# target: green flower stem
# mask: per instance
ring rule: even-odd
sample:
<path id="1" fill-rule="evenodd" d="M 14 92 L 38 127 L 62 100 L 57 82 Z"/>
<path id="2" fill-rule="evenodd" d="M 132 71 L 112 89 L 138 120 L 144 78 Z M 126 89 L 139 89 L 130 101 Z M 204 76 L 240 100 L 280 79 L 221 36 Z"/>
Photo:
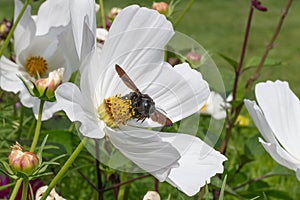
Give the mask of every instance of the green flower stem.
<path id="1" fill-rule="evenodd" d="M 26 200 L 27 198 L 28 184 L 29 183 L 28 180 L 24 180 L 23 183 L 22 196 L 22 200 Z"/>
<path id="2" fill-rule="evenodd" d="M 20 187 L 23 180 L 21 177 L 20 179 L 18 179 L 10 196 L 9 200 L 15 200 L 15 198 L 18 192 Z"/>
<path id="3" fill-rule="evenodd" d="M 186 6 L 184 10 L 181 14 L 176 20 L 173 24 L 174 29 L 176 28 L 179 23 L 183 18 L 188 11 L 189 11 L 195 1 L 196 0 L 190 0 Z"/>
<path id="4" fill-rule="evenodd" d="M 30 152 L 34 152 L 36 146 L 39 138 L 41 125 L 42 121 L 42 114 L 43 108 L 45 101 L 43 100 L 41 100 L 40 103 L 38 117 L 37 121 L 36 128 L 33 140 L 31 145 Z"/>
<path id="5" fill-rule="evenodd" d="M 99 0 L 100 9 L 101 15 L 102 25 L 104 29 L 106 29 L 105 14 L 103 0 Z"/>
<path id="6" fill-rule="evenodd" d="M 60 170 L 51 182 L 42 197 L 41 200 L 45 200 L 51 191 L 55 186 L 57 183 L 67 171 L 79 154 L 84 147 L 85 144 L 87 140 L 87 138 L 83 138 L 80 143 L 72 154 Z"/>
<path id="7" fill-rule="evenodd" d="M 4 52 L 4 51 L 7 47 L 12 37 L 16 27 L 17 27 L 18 24 L 24 13 L 26 9 L 29 4 L 30 0 L 26 0 L 24 4 L 22 9 L 17 18 L 13 24 L 13 25 L 7 37 L 0 50 L 0 58 L 1 58 Z"/>

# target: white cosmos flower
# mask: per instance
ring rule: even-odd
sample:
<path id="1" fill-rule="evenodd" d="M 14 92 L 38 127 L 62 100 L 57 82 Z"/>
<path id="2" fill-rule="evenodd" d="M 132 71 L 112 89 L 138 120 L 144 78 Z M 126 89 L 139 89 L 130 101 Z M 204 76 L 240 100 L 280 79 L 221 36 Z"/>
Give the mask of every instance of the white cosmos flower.
<path id="1" fill-rule="evenodd" d="M 231 97 L 233 96 L 229 95 L 226 100 L 218 93 L 213 91 L 211 91 L 209 97 L 207 101 L 201 109 L 200 108 L 200 113 L 204 114 L 211 115 L 214 119 L 219 120 L 226 118 L 227 115 L 226 110 L 226 109 L 230 107 L 230 105 L 228 102 L 233 98 Z"/>
<path id="2" fill-rule="evenodd" d="M 259 140 L 268 153 L 270 154 L 275 161 L 284 166 L 295 171 L 299 181 L 300 179 L 300 153 L 299 149 L 300 133 L 300 125 L 299 121 L 300 117 L 300 102 L 296 95 L 291 91 L 287 82 L 278 81 L 274 82 L 268 81 L 265 83 L 260 83 L 256 85 L 255 92 L 256 97 L 259 107 L 254 101 L 244 100 L 246 106 L 254 122 L 265 140 L 259 138 Z"/>
<path id="3" fill-rule="evenodd" d="M 16 55 L 16 63 L 2 56 L 0 63 L 0 87 L 4 90 L 16 93 L 20 92 L 19 96 L 23 105 L 27 107 L 33 107 L 34 114 L 38 114 L 39 100 L 35 97 L 31 96 L 21 81 L 18 76 L 22 76 L 27 81 L 35 81 L 37 77 L 37 73 L 43 78 L 48 78 L 49 73 L 60 68 L 64 68 L 63 81 L 68 81 L 72 73 L 79 68 L 81 58 L 84 57 L 94 48 L 95 42 L 94 36 L 95 32 L 95 15 L 94 0 L 79 0 L 75 1 L 69 0 L 46 0 L 40 7 L 37 15 L 33 17 L 30 13 L 31 9 L 29 5 L 26 10 L 14 32 L 14 47 Z M 55 111 L 57 111 L 56 103 L 45 102 L 43 116 L 43 120 L 50 118 Z M 15 9 L 14 18 L 16 19 L 24 4 L 19 0 L 15 0 Z"/>
<path id="4" fill-rule="evenodd" d="M 153 98 L 156 106 L 165 112 L 172 122 L 176 122 L 198 111 L 204 104 L 209 95 L 208 85 L 202 78 L 200 73 L 191 69 L 189 65 L 185 63 L 174 67 L 164 62 L 164 47 L 174 33 L 171 23 L 156 11 L 136 6 L 131 6 L 124 9 L 119 13 L 111 27 L 103 47 L 100 60 L 98 53 L 93 52 L 85 61 L 81 70 L 81 77 L 80 88 L 71 83 L 63 83 L 56 91 L 56 99 L 71 120 L 81 122 L 80 131 L 84 136 L 99 139 L 105 137 L 124 155 L 142 169 L 147 171 L 161 181 L 166 181 L 188 195 L 193 195 L 217 173 L 223 173 L 222 163 L 226 158 L 198 138 L 187 134 L 166 133 L 149 130 L 137 126 L 143 126 L 152 127 L 161 125 L 147 119 L 142 123 L 137 123 L 135 119 L 126 123 L 136 126 L 121 125 L 115 128 L 109 127 L 105 122 L 101 120 L 98 111 L 104 103 L 104 99 L 115 98 L 122 99 L 115 95 L 125 95 L 131 92 L 116 73 L 115 67 L 116 63 L 122 67 L 134 82 L 141 92 L 147 94 Z"/>

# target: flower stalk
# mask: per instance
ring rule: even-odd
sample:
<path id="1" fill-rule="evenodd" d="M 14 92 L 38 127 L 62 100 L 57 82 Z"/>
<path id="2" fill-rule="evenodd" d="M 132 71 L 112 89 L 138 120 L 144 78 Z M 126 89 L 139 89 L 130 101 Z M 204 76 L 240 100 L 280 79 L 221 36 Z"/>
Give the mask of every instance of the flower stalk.
<path id="1" fill-rule="evenodd" d="M 24 4 L 21 11 L 18 16 L 15 22 L 14 22 L 12 27 L 9 33 L 0 50 L 0 58 L 1 58 L 11 39 L 16 28 L 24 13 L 26 9 L 29 4 L 30 0 L 26 0 L 24 3 Z"/>
<path id="2" fill-rule="evenodd" d="M 59 180 L 63 177 L 69 168 L 77 157 L 84 147 L 85 144 L 87 140 L 87 138 L 83 138 L 77 147 L 69 158 L 57 174 L 54 178 L 49 185 L 47 189 L 41 198 L 41 200 L 45 200 L 47 198 L 51 191 L 55 186 Z"/>
<path id="3" fill-rule="evenodd" d="M 105 16 L 104 5 L 103 0 L 99 0 L 100 7 L 101 19 L 103 28 L 106 29 L 107 27 L 106 28 Z"/>
<path id="4" fill-rule="evenodd" d="M 19 178 L 17 181 L 11 194 L 9 200 L 15 200 L 16 197 L 20 187 L 23 181 L 23 178 Z"/>
<path id="5" fill-rule="evenodd" d="M 37 121 L 36 128 L 33 140 L 31 145 L 30 152 L 34 152 L 35 149 L 39 138 L 41 125 L 42 121 L 42 116 L 43 108 L 45 101 L 43 100 L 41 100 L 40 103 L 38 117 Z"/>
<path id="6" fill-rule="evenodd" d="M 26 200 L 27 198 L 28 185 L 29 181 L 25 179 L 24 179 L 23 183 L 22 194 L 22 200 Z"/>

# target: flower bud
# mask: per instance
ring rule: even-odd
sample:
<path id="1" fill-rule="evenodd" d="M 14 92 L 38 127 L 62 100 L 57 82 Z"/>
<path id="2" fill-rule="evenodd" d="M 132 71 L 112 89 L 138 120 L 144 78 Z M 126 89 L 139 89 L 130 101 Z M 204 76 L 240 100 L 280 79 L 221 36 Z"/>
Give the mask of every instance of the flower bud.
<path id="1" fill-rule="evenodd" d="M 109 17 L 112 19 L 115 19 L 118 14 L 119 14 L 122 9 L 117 7 L 113 7 L 110 11 L 109 13 Z"/>
<path id="2" fill-rule="evenodd" d="M 160 13 L 165 15 L 169 14 L 168 13 L 169 6 L 168 3 L 164 2 L 154 2 L 152 5 L 152 9 L 156 10 Z"/>
<path id="3" fill-rule="evenodd" d="M 38 165 L 39 161 L 38 157 L 32 152 L 24 152 L 24 150 L 22 146 L 17 143 L 17 144 L 11 147 L 11 150 L 8 157 L 9 162 L 11 166 L 15 171 L 25 173 L 23 174 L 29 175 L 35 170 Z"/>
<path id="4" fill-rule="evenodd" d="M 42 78 L 35 81 L 35 85 L 38 91 L 39 95 L 39 97 L 46 97 L 46 100 L 53 101 L 55 98 L 54 93 L 56 89 L 62 82 L 63 75 L 64 71 L 64 68 L 60 68 L 49 73 L 49 77 L 47 78 Z M 46 90 L 46 94 L 45 92 Z"/>
<path id="5" fill-rule="evenodd" d="M 199 53 L 191 51 L 192 52 L 189 52 L 186 56 L 187 59 L 192 62 L 199 62 L 201 59 L 201 55 Z"/>

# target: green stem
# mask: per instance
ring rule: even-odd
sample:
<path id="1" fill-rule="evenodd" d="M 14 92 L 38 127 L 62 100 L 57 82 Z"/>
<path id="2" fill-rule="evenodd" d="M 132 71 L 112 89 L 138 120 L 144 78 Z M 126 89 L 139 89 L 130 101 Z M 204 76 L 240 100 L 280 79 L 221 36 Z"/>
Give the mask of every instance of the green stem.
<path id="1" fill-rule="evenodd" d="M 26 0 L 24 4 L 22 9 L 17 18 L 13 24 L 13 25 L 7 37 L 0 50 L 0 58 L 1 58 L 10 41 L 17 26 L 24 13 L 26 9 L 29 4 L 30 0 Z"/>
<path id="2" fill-rule="evenodd" d="M 18 179 L 10 196 L 9 200 L 15 200 L 15 198 L 18 192 L 20 187 L 23 180 L 21 177 L 20 179 Z"/>
<path id="3" fill-rule="evenodd" d="M 26 200 L 27 198 L 28 184 L 28 180 L 24 180 L 23 183 L 22 196 L 22 200 Z"/>
<path id="4" fill-rule="evenodd" d="M 63 166 L 51 182 L 42 197 L 41 200 L 45 200 L 51 191 L 55 186 L 57 183 L 67 171 L 79 154 L 84 147 L 85 144 L 87 140 L 87 138 L 83 138 L 81 142 L 77 147 L 75 150 Z"/>
<path id="5" fill-rule="evenodd" d="M 42 121 L 42 114 L 43 108 L 45 101 L 43 100 L 41 100 L 40 103 L 38 117 L 37 121 L 36 128 L 33 140 L 31 145 L 30 152 L 34 152 L 36 146 L 39 138 L 41 125 Z"/>
<path id="6" fill-rule="evenodd" d="M 186 6 L 184 10 L 181 14 L 176 20 L 173 24 L 174 30 L 176 27 L 183 18 L 188 11 L 189 11 L 195 0 L 190 0 Z"/>
<path id="7" fill-rule="evenodd" d="M 103 0 L 99 0 L 100 8 L 101 15 L 102 25 L 104 29 L 106 29 L 105 14 Z"/>

